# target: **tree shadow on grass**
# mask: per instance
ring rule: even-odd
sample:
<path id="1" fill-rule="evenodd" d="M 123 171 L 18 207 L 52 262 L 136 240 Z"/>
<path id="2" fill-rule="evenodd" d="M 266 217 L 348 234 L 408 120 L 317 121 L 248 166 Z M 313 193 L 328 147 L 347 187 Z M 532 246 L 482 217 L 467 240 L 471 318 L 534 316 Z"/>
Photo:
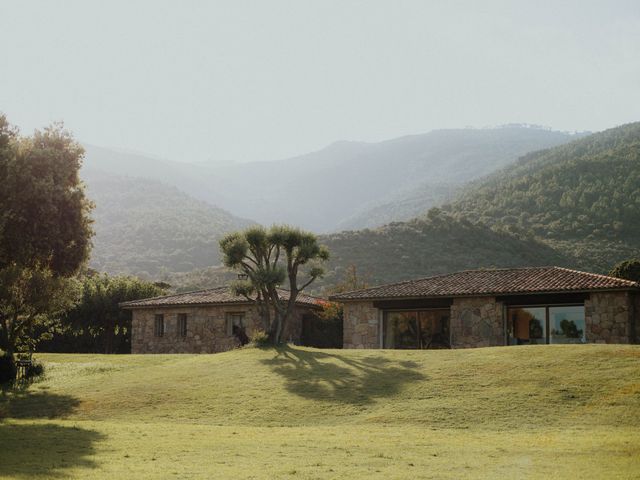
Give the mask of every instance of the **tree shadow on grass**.
<path id="1" fill-rule="evenodd" d="M 302 397 L 322 401 L 364 405 L 373 403 L 375 399 L 392 396 L 409 383 L 427 378 L 417 370 L 417 363 L 409 361 L 395 362 L 378 354 L 360 358 L 318 351 L 302 350 L 287 346 L 276 349 L 277 354 L 273 358 L 262 361 L 286 380 L 286 388 L 291 392 Z"/>
<path id="2" fill-rule="evenodd" d="M 43 390 L 35 391 L 25 388 L 23 389 L 13 389 L 0 392 L 0 421 L 4 418 L 29 419 L 42 418 L 54 419 L 55 418 L 62 418 L 72 413 L 80 404 L 79 400 L 73 396 L 50 393 Z"/>
<path id="3" fill-rule="evenodd" d="M 96 431 L 73 427 L 62 426 L 54 424 L 38 424 L 0 423 L 0 477 L 23 478 L 27 479 L 40 477 L 53 478 L 63 478 L 68 476 L 67 470 L 73 468 L 98 468 L 91 457 L 96 454 L 94 444 L 103 439 L 103 435 Z"/>
<path id="4" fill-rule="evenodd" d="M 50 393 L 45 390 L 34 391 L 27 386 L 12 387 L 0 390 L 0 477 L 31 478 L 43 477 L 50 478 L 65 478 L 69 469 L 78 467 L 91 468 L 98 467 L 90 457 L 95 454 L 94 444 L 105 437 L 96 431 L 76 427 L 45 423 L 24 423 L 23 420 L 52 419 L 64 417 L 72 413 L 80 403 L 74 396 Z"/>

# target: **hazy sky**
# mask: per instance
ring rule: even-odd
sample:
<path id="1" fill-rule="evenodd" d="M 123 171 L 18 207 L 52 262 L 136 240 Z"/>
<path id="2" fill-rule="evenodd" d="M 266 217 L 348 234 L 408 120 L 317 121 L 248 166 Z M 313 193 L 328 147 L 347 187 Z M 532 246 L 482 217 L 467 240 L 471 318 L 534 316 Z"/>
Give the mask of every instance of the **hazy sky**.
<path id="1" fill-rule="evenodd" d="M 93 144 L 131 149 L 181 161 L 275 159 L 313 150 L 339 139 L 374 141 L 438 128 L 494 125 L 515 122 L 537 123 L 563 130 L 597 130 L 640 119 L 640 0 L 620 1 L 400 1 L 158 1 L 56 1 L 0 0 L 0 108 L 24 133 L 62 119 L 80 140 Z"/>

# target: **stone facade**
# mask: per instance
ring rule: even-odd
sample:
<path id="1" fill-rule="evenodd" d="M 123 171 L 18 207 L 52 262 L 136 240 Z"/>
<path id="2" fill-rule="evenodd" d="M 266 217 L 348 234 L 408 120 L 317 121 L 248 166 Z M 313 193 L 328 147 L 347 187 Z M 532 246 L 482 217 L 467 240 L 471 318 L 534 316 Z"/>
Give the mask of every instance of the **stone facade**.
<path id="1" fill-rule="evenodd" d="M 599 293 L 593 292 L 585 303 L 586 338 L 589 343 L 629 343 L 633 328 L 632 325 L 634 309 L 633 300 L 629 292 L 603 292 Z"/>
<path id="2" fill-rule="evenodd" d="M 372 302 L 350 302 L 344 304 L 343 327 L 343 348 L 380 348 L 380 311 L 374 307 Z"/>
<path id="3" fill-rule="evenodd" d="M 625 291 L 604 291 L 590 293 L 584 304 L 585 310 L 586 340 L 590 343 L 640 343 L 640 295 Z M 501 302 L 496 301 L 495 297 L 454 297 L 450 310 L 450 338 L 452 348 L 467 348 L 506 345 L 505 311 L 507 307 Z M 383 312 L 375 307 L 372 301 L 349 301 L 344 303 L 343 344 L 344 348 L 381 348 L 381 328 Z"/>
<path id="4" fill-rule="evenodd" d="M 496 301 L 494 297 L 463 297 L 454 298 L 450 313 L 450 324 L 451 344 L 452 348 L 466 348 L 496 346 L 505 345 L 504 313 L 504 305 Z"/>
<path id="5" fill-rule="evenodd" d="M 249 337 L 257 330 L 261 330 L 261 321 L 254 305 L 226 305 L 170 307 L 151 307 L 132 309 L 132 339 L 131 348 L 133 354 L 148 353 L 216 353 L 230 350 L 239 346 L 239 342 L 235 336 L 227 334 L 227 313 L 243 313 L 246 324 L 246 332 Z M 310 309 L 297 306 L 293 316 L 288 323 L 285 333 L 285 338 L 294 343 L 299 343 L 302 331 L 302 316 L 312 313 Z M 164 314 L 165 333 L 161 336 L 155 336 L 155 314 Z M 186 314 L 187 322 L 187 337 L 180 336 L 178 330 L 178 314 Z"/>

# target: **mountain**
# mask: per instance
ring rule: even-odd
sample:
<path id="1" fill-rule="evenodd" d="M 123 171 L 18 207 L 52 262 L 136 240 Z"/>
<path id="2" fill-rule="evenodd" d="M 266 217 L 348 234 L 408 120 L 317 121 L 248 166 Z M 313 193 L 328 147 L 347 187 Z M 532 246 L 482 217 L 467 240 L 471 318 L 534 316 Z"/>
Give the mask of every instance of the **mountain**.
<path id="1" fill-rule="evenodd" d="M 406 186 L 381 197 L 364 218 L 369 222 L 377 211 L 381 220 L 390 214 L 400 217 L 410 211 L 422 214 L 411 220 L 389 223 L 382 227 L 326 234 L 320 238 L 333 252 L 327 276 L 317 287 L 340 281 L 346 266 L 354 264 L 370 283 L 381 283 L 471 268 L 553 264 L 604 272 L 619 260 L 640 254 L 640 122 L 566 142 L 570 136 L 544 130 L 517 127 L 489 130 L 442 131 L 375 144 L 340 142 L 320 152 L 284 161 L 216 167 L 215 171 L 229 176 L 210 177 L 213 168 L 146 159 L 118 158 L 113 167 L 137 174 L 160 177 L 173 176 L 173 182 L 191 185 L 193 195 L 247 192 L 236 197 L 237 202 L 246 206 L 253 197 L 256 219 L 273 207 L 274 198 L 288 198 L 288 210 L 282 205 L 283 218 L 300 218 L 291 213 L 307 204 L 307 218 L 321 220 L 346 194 L 345 185 L 352 182 L 354 198 L 364 199 L 364 191 L 380 191 L 382 182 L 398 185 L 404 177 Z M 122 187 L 130 196 L 118 196 L 119 203 L 106 206 L 112 217 L 97 211 L 96 265 L 112 270 L 143 271 L 158 277 L 158 272 L 186 272 L 196 267 L 198 274 L 172 275 L 178 286 L 207 285 L 230 275 L 219 269 L 205 269 L 218 264 L 217 238 L 224 232 L 249 224 L 225 211 L 192 198 L 172 187 L 147 179 L 143 183 L 150 193 L 143 193 L 136 179 L 118 180 L 127 186 L 91 185 L 97 180 L 86 178 L 98 206 Z M 513 152 L 535 138 L 548 140 L 553 137 L 560 145 L 526 154 L 497 171 L 491 169 L 501 162 L 509 163 L 506 152 Z M 307 175 L 313 182 L 294 182 L 282 191 L 273 187 L 288 178 Z M 356 201 L 345 202 L 341 218 L 347 219 L 355 209 Z M 399 153 L 397 167 L 395 174 L 387 169 L 391 152 Z M 422 206 L 451 199 L 448 204 L 425 214 Z M 325 196 L 314 205 L 305 203 L 316 197 L 313 189 L 321 185 Z M 246 184 L 228 172 L 241 167 L 245 169 Z M 437 180 L 416 180 L 431 168 Z M 252 192 L 254 187 L 266 195 L 261 204 Z M 237 179 L 221 189 L 222 178 Z M 175 231 L 181 232 L 179 246 L 175 246 Z M 428 149 L 438 144 L 441 156 Z M 138 228 L 146 231 L 132 239 Z M 358 207 L 364 212 L 371 201 Z M 133 204 L 135 215 L 126 210 Z M 353 181 L 359 171 L 360 181 Z"/>
<path id="2" fill-rule="evenodd" d="M 372 283 L 383 283 L 465 269 L 535 265 L 559 265 L 606 273 L 619 260 L 640 256 L 640 123 L 634 123 L 591 135 L 563 145 L 527 154 L 511 165 L 466 187 L 452 203 L 406 222 L 395 222 L 379 228 L 344 232 L 325 236 L 321 239 L 330 249 L 332 257 L 326 284 L 341 279 L 345 266 L 352 264 Z"/>
<path id="3" fill-rule="evenodd" d="M 426 134 L 401 138 L 377 144 L 377 152 L 370 155 L 384 173 L 377 178 L 382 181 L 375 195 L 338 223 L 335 230 L 371 228 L 395 221 L 409 220 L 425 212 L 430 208 L 450 201 L 467 182 L 480 178 L 514 161 L 520 156 L 528 152 L 561 144 L 574 138 L 566 133 L 518 125 L 509 125 L 500 128 L 484 129 L 438 130 Z"/>
<path id="4" fill-rule="evenodd" d="M 95 202 L 96 207 L 93 213 L 95 234 L 90 266 L 98 270 L 116 274 L 125 273 L 156 277 L 164 271 L 183 272 L 220 263 L 218 240 L 224 233 L 248 226 L 250 221 L 238 218 L 225 211 L 193 198 L 174 187 L 154 180 L 113 175 L 84 166 L 81 175 L 87 186 L 87 196 Z"/>
<path id="5" fill-rule="evenodd" d="M 576 266 L 595 271 L 607 271 L 614 263 L 640 254 L 640 121 L 601 132 L 558 147 L 525 155 L 516 163 L 477 183 L 446 209 L 456 216 L 471 219 L 477 224 L 509 231 L 544 242 L 562 254 L 572 256 Z"/>
<path id="6" fill-rule="evenodd" d="M 433 183 L 426 181 L 418 186 L 407 189 L 401 189 L 385 199 L 368 203 L 361 208 L 356 213 L 337 224 L 337 230 L 354 230 L 366 228 L 375 228 L 396 221 L 405 221 L 421 216 L 430 208 L 444 204 L 453 200 L 464 186 L 465 182 L 447 182 Z"/>
<path id="7" fill-rule="evenodd" d="M 566 133 L 520 126 L 507 126 L 493 129 L 440 130 L 420 135 L 407 136 L 377 143 L 337 142 L 319 151 L 284 160 L 234 164 L 215 163 L 193 164 L 162 160 L 87 145 L 86 166 L 111 173 L 153 179 L 176 187 L 189 195 L 226 210 L 240 217 L 250 218 L 262 224 L 289 223 L 318 232 L 324 232 L 378 225 L 394 220 L 410 218 L 434 205 L 446 202 L 461 185 L 490 173 L 508 164 L 527 152 L 566 143 L 574 137 Z"/>

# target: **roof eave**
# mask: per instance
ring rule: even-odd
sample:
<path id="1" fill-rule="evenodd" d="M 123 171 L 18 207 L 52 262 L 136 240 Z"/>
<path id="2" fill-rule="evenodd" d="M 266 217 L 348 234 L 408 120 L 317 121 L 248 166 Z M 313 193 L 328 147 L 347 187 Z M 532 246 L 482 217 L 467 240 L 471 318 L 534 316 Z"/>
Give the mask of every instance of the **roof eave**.
<path id="1" fill-rule="evenodd" d="M 193 307 L 209 307 L 232 306 L 239 306 L 252 305 L 254 302 L 244 301 L 239 301 L 237 302 L 218 302 L 196 303 L 170 303 L 146 305 L 135 305 L 124 303 L 118 305 L 120 308 L 130 310 L 138 309 L 161 308 L 165 307 L 168 308 Z M 307 307 L 311 308 L 322 309 L 322 305 L 300 302 L 296 302 L 295 306 Z"/>
<path id="2" fill-rule="evenodd" d="M 515 291 L 509 292 L 487 292 L 471 294 L 454 294 L 432 295 L 387 296 L 376 296 L 353 298 L 341 298 L 333 296 L 328 297 L 330 301 L 342 303 L 352 302 L 373 301 L 410 300 L 448 298 L 490 297 L 512 295 L 541 295 L 569 293 L 584 293 L 613 291 L 617 292 L 622 291 L 640 291 L 640 287 L 628 286 L 622 286 L 613 288 L 580 289 L 549 290 L 530 292 Z"/>

